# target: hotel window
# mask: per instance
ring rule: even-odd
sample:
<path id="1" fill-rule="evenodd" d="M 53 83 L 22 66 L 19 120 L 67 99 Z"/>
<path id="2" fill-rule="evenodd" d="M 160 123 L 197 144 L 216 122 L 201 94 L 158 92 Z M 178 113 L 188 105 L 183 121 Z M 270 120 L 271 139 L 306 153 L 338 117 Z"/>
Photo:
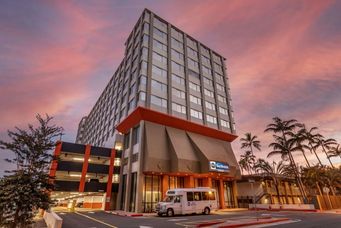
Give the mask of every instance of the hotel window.
<path id="1" fill-rule="evenodd" d="M 228 110 L 224 108 L 220 107 L 219 106 L 219 111 L 221 114 L 228 115 Z"/>
<path id="2" fill-rule="evenodd" d="M 204 83 L 209 84 L 207 85 L 213 86 L 213 81 L 212 80 L 205 77 L 203 77 L 203 79 Z"/>
<path id="3" fill-rule="evenodd" d="M 218 101 L 223 102 L 221 103 L 226 103 L 226 98 L 220 95 L 218 95 Z"/>
<path id="4" fill-rule="evenodd" d="M 191 95 L 190 96 L 190 100 L 191 102 L 196 104 L 201 105 L 201 99 L 195 96 Z"/>
<path id="5" fill-rule="evenodd" d="M 147 80 L 146 76 L 142 76 L 144 75 L 140 76 L 139 81 L 139 85 L 146 85 L 147 84 Z"/>
<path id="6" fill-rule="evenodd" d="M 200 75 L 196 72 L 189 69 L 188 72 L 189 77 L 196 78 L 196 79 L 200 79 Z"/>
<path id="7" fill-rule="evenodd" d="M 175 59 L 183 61 L 184 57 L 183 54 L 173 49 L 171 49 L 171 55 L 173 59 Z"/>
<path id="8" fill-rule="evenodd" d="M 214 117 L 210 115 L 206 115 L 206 118 L 208 122 L 215 124 L 217 124 L 217 120 L 216 117 Z"/>
<path id="9" fill-rule="evenodd" d="M 132 141 L 133 145 L 137 144 L 139 141 L 140 130 L 139 132 L 140 127 L 138 126 L 134 128 L 132 134 Z"/>
<path id="10" fill-rule="evenodd" d="M 114 166 L 120 166 L 121 164 L 121 158 L 115 158 L 114 161 Z"/>
<path id="11" fill-rule="evenodd" d="M 162 50 L 167 51 L 167 46 L 164 44 L 154 39 L 153 40 L 153 47 L 156 47 Z"/>
<path id="12" fill-rule="evenodd" d="M 141 51 L 141 58 L 147 60 L 148 58 L 148 49 L 145 47 L 143 47 Z"/>
<path id="13" fill-rule="evenodd" d="M 209 55 L 209 50 L 206 48 L 202 46 L 201 47 L 201 52 L 204 54 Z"/>
<path id="14" fill-rule="evenodd" d="M 180 49 L 183 49 L 183 44 L 179 41 L 174 38 L 171 38 L 171 42 L 172 46 L 176 47 Z"/>
<path id="15" fill-rule="evenodd" d="M 140 92 L 138 97 L 138 101 L 145 101 L 146 99 L 146 93 L 144 92 Z"/>
<path id="16" fill-rule="evenodd" d="M 172 96 L 173 94 L 176 98 L 177 97 L 181 99 L 185 99 L 185 92 L 177 89 L 176 88 L 172 88 Z"/>
<path id="17" fill-rule="evenodd" d="M 194 69 L 198 69 L 199 68 L 198 63 L 198 62 L 193 60 L 190 58 L 186 59 L 188 60 L 188 66 Z"/>
<path id="18" fill-rule="evenodd" d="M 152 78 L 156 77 L 155 76 L 155 75 L 159 76 L 163 78 L 167 78 L 167 71 L 158 67 L 154 65 L 152 65 Z"/>
<path id="19" fill-rule="evenodd" d="M 143 29 L 145 33 L 149 33 L 149 24 L 148 23 L 144 23 L 143 28 Z"/>
<path id="20" fill-rule="evenodd" d="M 198 119 L 202 119 L 202 113 L 196 110 L 192 109 L 190 109 L 190 113 L 192 117 L 194 117 Z"/>
<path id="21" fill-rule="evenodd" d="M 210 63 L 210 59 L 207 57 L 203 55 L 201 56 L 202 58 L 202 62 L 210 66 L 211 66 Z"/>
<path id="22" fill-rule="evenodd" d="M 153 60 L 159 61 L 160 62 L 164 64 L 167 64 L 167 58 L 155 52 L 153 52 L 152 55 Z"/>
<path id="23" fill-rule="evenodd" d="M 125 150 L 129 148 L 129 131 L 128 133 L 124 135 L 124 148 Z"/>
<path id="24" fill-rule="evenodd" d="M 172 81 L 177 83 L 181 85 L 185 85 L 185 83 L 184 79 L 174 74 L 172 74 Z"/>
<path id="25" fill-rule="evenodd" d="M 130 96 L 135 93 L 135 86 L 136 84 L 135 83 L 130 87 L 129 92 L 129 96 Z"/>
<path id="26" fill-rule="evenodd" d="M 189 47 L 187 47 L 187 51 L 189 56 L 192 56 L 196 58 L 198 57 L 198 55 L 196 51 Z"/>
<path id="27" fill-rule="evenodd" d="M 225 90 L 224 86 L 221 85 L 217 83 L 216 85 L 217 89 L 223 92 L 225 92 Z"/>
<path id="28" fill-rule="evenodd" d="M 212 72 L 210 68 L 203 66 L 202 67 L 202 71 L 207 74 L 210 75 L 212 75 Z"/>
<path id="29" fill-rule="evenodd" d="M 224 77 L 221 75 L 217 73 L 215 73 L 217 79 L 221 81 L 224 81 Z"/>
<path id="30" fill-rule="evenodd" d="M 167 24 L 158 19 L 159 18 L 154 17 L 154 24 L 159 26 L 163 28 L 167 28 Z"/>
<path id="31" fill-rule="evenodd" d="M 214 92 L 209 90 L 205 88 L 204 90 L 204 94 L 209 97 L 214 98 Z"/>
<path id="32" fill-rule="evenodd" d="M 143 45 L 144 43 L 147 47 L 149 44 L 149 36 L 145 34 L 144 34 L 142 38 Z"/>
<path id="33" fill-rule="evenodd" d="M 226 120 L 221 120 L 221 126 L 223 127 L 230 128 L 230 126 L 229 122 L 225 121 Z"/>
<path id="34" fill-rule="evenodd" d="M 131 109 L 135 108 L 135 99 L 133 99 L 129 102 L 128 107 L 128 111 L 133 110 Z"/>
<path id="35" fill-rule="evenodd" d="M 214 63 L 215 69 L 215 71 L 222 72 L 222 67 L 216 63 Z"/>
<path id="36" fill-rule="evenodd" d="M 186 114 L 186 107 L 182 105 L 176 103 L 172 103 L 172 110 L 183 114 Z"/>
<path id="37" fill-rule="evenodd" d="M 181 65 L 173 61 L 171 63 L 172 68 L 172 72 L 176 71 L 181 72 L 183 73 L 184 71 L 184 67 Z"/>
<path id="38" fill-rule="evenodd" d="M 159 28 L 154 27 L 153 29 L 154 33 L 154 35 L 159 36 L 161 38 L 166 39 L 167 38 L 167 34 L 158 29 Z"/>
<path id="39" fill-rule="evenodd" d="M 205 104 L 206 108 L 207 108 L 214 111 L 217 110 L 215 108 L 215 104 L 211 103 L 212 102 L 205 101 Z"/>
<path id="40" fill-rule="evenodd" d="M 187 42 L 188 44 L 196 47 L 196 41 L 193 40 L 188 37 L 187 38 Z"/>
<path id="41" fill-rule="evenodd" d="M 165 108 L 167 108 L 167 100 L 165 99 L 163 99 L 159 97 L 152 95 L 151 96 L 151 103 L 158 106 Z"/>
<path id="42" fill-rule="evenodd" d="M 152 79 L 151 83 L 152 89 L 153 90 L 157 90 L 162 92 L 167 93 L 167 85 L 158 81 Z"/>
<path id="43" fill-rule="evenodd" d="M 189 83 L 189 88 L 195 91 L 200 92 L 201 92 L 201 90 L 200 86 L 194 83 L 190 82 Z"/>
<path id="44" fill-rule="evenodd" d="M 115 183 L 119 183 L 119 174 L 115 174 L 114 173 L 112 182 Z"/>
<path id="45" fill-rule="evenodd" d="M 141 61 L 140 72 L 142 74 L 146 75 L 147 73 L 147 69 L 148 65 L 147 62 L 143 61 Z"/>
<path id="46" fill-rule="evenodd" d="M 175 37 L 180 40 L 183 40 L 183 34 L 175 29 L 173 28 L 171 28 L 171 34 Z"/>

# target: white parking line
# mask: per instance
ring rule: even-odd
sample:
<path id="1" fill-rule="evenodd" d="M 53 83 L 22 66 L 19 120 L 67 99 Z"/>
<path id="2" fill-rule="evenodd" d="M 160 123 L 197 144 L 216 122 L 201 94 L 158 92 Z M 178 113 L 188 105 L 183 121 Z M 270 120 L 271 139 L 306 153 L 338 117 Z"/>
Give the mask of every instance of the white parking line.
<path id="1" fill-rule="evenodd" d="M 178 221 L 184 221 L 189 219 L 171 219 L 167 221 L 173 222 Z"/>
<path id="2" fill-rule="evenodd" d="M 276 226 L 284 224 L 288 224 L 302 221 L 299 219 L 294 219 L 296 220 L 291 220 L 279 222 L 267 224 L 256 225 L 252 226 L 247 226 L 250 228 L 258 228 L 267 227 Z"/>

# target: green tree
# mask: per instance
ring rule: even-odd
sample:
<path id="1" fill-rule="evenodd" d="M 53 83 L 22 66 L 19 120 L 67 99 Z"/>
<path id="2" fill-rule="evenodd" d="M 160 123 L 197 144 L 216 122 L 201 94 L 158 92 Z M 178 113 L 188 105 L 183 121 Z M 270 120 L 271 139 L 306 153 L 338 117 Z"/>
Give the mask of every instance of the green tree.
<path id="1" fill-rule="evenodd" d="M 254 151 L 253 148 L 258 149 L 256 150 L 260 151 L 261 147 L 260 141 L 258 139 L 257 141 L 257 136 L 252 136 L 252 134 L 250 133 L 246 133 L 244 138 L 242 138 L 240 139 L 241 143 L 241 149 L 243 149 L 245 148 L 250 150 L 252 155 L 254 155 Z"/>
<path id="2" fill-rule="evenodd" d="M 339 144 L 334 147 L 331 147 L 327 153 L 329 158 L 334 157 L 340 157 L 341 159 L 341 147 Z"/>
<path id="3" fill-rule="evenodd" d="M 24 130 L 16 127 L 14 131 L 8 131 L 10 142 L 0 141 L 0 148 L 14 152 L 15 159 L 6 159 L 7 161 L 17 165 L 17 169 L 13 171 L 8 171 L 9 174 L 0 180 L 0 227 L 26 227 L 33 222 L 34 212 L 39 208 L 47 210 L 50 206 L 52 202 L 48 193 L 53 189 L 48 173 L 48 169 L 53 157 L 50 153 L 55 145 L 55 137 L 62 135 L 62 128 L 51 124 L 52 117 L 47 116 L 44 118 L 37 114 L 38 125 L 35 127 L 31 124 L 28 125 L 28 129 Z"/>

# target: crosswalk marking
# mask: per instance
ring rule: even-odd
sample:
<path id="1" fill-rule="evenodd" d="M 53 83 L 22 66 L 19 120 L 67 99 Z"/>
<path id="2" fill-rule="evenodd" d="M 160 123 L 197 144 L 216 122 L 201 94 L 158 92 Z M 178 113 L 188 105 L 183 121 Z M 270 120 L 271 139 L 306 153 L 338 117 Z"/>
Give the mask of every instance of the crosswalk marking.
<path id="1" fill-rule="evenodd" d="M 173 222 L 176 221 L 184 221 L 189 219 L 171 219 L 167 221 Z"/>

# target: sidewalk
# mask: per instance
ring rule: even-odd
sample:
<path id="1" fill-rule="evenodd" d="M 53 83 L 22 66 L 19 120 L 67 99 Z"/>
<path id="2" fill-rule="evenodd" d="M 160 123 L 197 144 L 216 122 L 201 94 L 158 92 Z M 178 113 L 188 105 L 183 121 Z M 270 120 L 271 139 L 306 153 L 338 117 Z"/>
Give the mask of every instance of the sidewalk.
<path id="1" fill-rule="evenodd" d="M 145 216 L 153 217 L 157 216 L 156 213 L 138 213 L 130 212 L 115 210 L 117 211 L 106 211 L 106 213 L 110 213 L 115 215 L 122 216 L 136 217 Z"/>

